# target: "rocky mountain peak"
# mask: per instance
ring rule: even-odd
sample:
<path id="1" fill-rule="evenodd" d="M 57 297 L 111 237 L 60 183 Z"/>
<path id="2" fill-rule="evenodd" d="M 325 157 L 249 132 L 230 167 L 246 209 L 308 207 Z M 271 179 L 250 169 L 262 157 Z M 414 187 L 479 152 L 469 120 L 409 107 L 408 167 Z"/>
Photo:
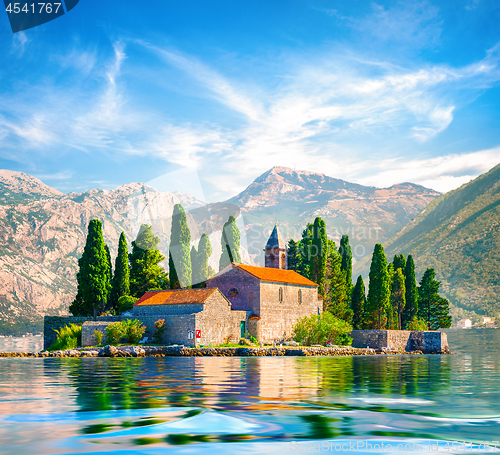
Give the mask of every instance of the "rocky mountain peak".
<path id="1" fill-rule="evenodd" d="M 20 193 L 24 195 L 33 195 L 51 197 L 57 197 L 65 195 L 57 190 L 50 187 L 37 178 L 25 173 L 1 169 L 0 172 L 0 183 L 3 184 L 3 188 L 4 192 L 9 190 L 15 193 Z"/>

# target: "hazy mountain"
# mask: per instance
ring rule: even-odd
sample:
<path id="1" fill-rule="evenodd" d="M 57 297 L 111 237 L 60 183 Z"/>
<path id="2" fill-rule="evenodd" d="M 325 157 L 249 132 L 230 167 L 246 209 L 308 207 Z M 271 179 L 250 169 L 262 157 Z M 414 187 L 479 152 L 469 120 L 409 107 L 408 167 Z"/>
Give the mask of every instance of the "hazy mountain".
<path id="1" fill-rule="evenodd" d="M 411 222 L 385 244 L 388 257 L 392 258 L 395 253 L 412 254 L 415 259 L 417 271 L 420 275 L 429 267 L 435 268 L 438 279 L 443 281 L 443 289 L 452 302 L 462 308 L 475 311 L 482 314 L 487 313 L 500 312 L 500 164 L 494 168 L 458 189 L 445 194 L 433 201 Z"/>
<path id="2" fill-rule="evenodd" d="M 262 262 L 262 248 L 276 221 L 285 239 L 293 238 L 299 239 L 307 222 L 312 222 L 316 216 L 321 216 L 326 222 L 329 237 L 338 241 L 343 234 L 349 234 L 356 258 L 360 258 L 371 252 L 375 243 L 387 240 L 441 193 L 410 183 L 403 183 L 382 189 L 355 184 L 321 174 L 282 167 L 274 167 L 259 177 L 241 193 L 227 201 L 240 207 L 245 221 L 249 253 L 254 255 L 257 262 Z"/>

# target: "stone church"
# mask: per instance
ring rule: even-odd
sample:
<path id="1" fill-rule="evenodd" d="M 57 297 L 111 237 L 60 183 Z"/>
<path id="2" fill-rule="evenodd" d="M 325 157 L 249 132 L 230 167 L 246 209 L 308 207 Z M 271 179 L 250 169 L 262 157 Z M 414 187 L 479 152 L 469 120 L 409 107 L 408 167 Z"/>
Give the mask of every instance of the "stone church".
<path id="1" fill-rule="evenodd" d="M 256 337 L 260 342 L 267 343 L 291 338 L 293 327 L 299 318 L 313 314 L 318 314 L 322 311 L 323 303 L 318 293 L 318 285 L 292 270 L 287 270 L 287 246 L 276 225 L 265 247 L 265 267 L 259 267 L 242 264 L 232 263 L 206 281 L 206 288 L 166 291 L 152 291 L 147 293 L 134 305 L 133 312 L 134 316 L 142 320 L 152 334 L 153 329 L 150 322 L 154 319 L 164 318 L 167 325 L 165 342 L 183 344 L 189 346 L 222 344 L 230 335 L 232 342 L 236 342 L 247 333 Z"/>

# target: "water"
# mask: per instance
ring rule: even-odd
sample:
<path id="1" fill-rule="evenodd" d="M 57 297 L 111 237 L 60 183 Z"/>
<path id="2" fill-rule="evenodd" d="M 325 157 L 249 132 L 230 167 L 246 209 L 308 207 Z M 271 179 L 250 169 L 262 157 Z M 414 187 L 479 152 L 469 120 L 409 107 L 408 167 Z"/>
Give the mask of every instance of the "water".
<path id="1" fill-rule="evenodd" d="M 240 453 L 342 452 L 355 451 L 359 453 L 452 452 L 500 453 L 494 441 L 500 439 L 500 330 L 465 331 L 449 330 L 448 335 L 451 349 L 458 354 L 449 356 L 426 356 L 209 358 L 86 358 L 80 359 L 52 358 L 48 359 L 14 358 L 0 359 L 0 453 L 17 454 L 116 453 L 120 454 L 201 453 L 231 454 Z"/>

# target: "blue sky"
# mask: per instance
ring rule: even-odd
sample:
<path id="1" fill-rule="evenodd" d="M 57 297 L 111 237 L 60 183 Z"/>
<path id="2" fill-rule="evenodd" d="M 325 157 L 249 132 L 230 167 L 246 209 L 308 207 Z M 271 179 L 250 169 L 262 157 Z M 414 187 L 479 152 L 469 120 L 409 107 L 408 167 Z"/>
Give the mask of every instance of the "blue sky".
<path id="1" fill-rule="evenodd" d="M 0 14 L 0 167 L 30 173 L 63 192 L 88 190 L 95 187 L 111 189 L 132 181 L 161 181 L 162 189 L 191 191 L 210 202 L 227 199 L 242 190 L 260 174 L 275 165 L 320 172 L 353 182 L 384 187 L 407 180 L 442 191 L 453 189 L 500 162 L 500 2 L 480 0 L 432 1 L 239 1 L 81 0 L 78 6 L 59 19 L 22 33 L 12 34 L 6 14 Z"/>

